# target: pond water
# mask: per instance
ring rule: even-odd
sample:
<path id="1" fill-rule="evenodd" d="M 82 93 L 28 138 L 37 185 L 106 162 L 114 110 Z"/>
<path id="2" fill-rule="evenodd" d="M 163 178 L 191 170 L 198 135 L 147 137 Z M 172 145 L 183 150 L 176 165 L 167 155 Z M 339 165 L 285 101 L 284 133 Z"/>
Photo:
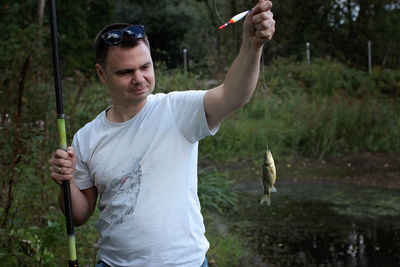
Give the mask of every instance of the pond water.
<path id="1" fill-rule="evenodd" d="M 320 174 L 316 168 L 312 176 L 309 169 L 304 180 L 295 178 L 303 175 L 297 170 L 286 170 L 281 173 L 281 179 L 277 181 L 276 187 L 278 192 L 272 194 L 272 201 L 270 207 L 258 205 L 261 194 L 260 184 L 256 181 L 248 182 L 240 181 L 235 185 L 242 197 L 242 201 L 236 212 L 231 219 L 231 229 L 246 237 L 252 246 L 252 250 L 258 255 L 251 266 L 393 266 L 400 266 L 400 189 L 388 189 L 335 182 L 335 174 L 337 179 L 343 178 L 343 173 L 332 170 L 329 174 L 318 178 Z"/>

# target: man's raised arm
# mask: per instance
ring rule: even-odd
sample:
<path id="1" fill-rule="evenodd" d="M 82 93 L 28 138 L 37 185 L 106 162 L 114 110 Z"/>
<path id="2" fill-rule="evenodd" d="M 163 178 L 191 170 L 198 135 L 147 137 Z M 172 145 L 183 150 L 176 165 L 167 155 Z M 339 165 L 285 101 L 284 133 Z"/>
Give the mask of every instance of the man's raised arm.
<path id="1" fill-rule="evenodd" d="M 264 44 L 271 39 L 275 31 L 275 22 L 271 11 L 272 3 L 266 0 L 259 0 L 258 3 L 246 17 L 243 27 L 243 39 L 240 51 L 234 62 L 227 73 L 224 83 L 217 87 L 209 90 L 206 94 L 204 100 L 204 106 L 207 118 L 208 125 L 210 129 L 215 127 L 230 113 L 246 104 L 252 95 L 257 85 L 259 74 L 260 60 Z"/>

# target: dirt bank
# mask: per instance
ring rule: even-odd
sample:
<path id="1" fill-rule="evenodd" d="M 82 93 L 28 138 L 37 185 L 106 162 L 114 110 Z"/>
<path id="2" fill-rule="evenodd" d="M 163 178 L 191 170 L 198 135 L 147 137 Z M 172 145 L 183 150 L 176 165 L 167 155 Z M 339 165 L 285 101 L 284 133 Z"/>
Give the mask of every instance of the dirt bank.
<path id="1" fill-rule="evenodd" d="M 400 152 L 392 153 L 369 153 L 349 154 L 337 157 L 328 157 L 322 160 L 309 159 L 303 158 L 298 158 L 291 162 L 278 162 L 277 167 L 281 172 L 283 180 L 289 181 L 293 180 L 297 181 L 318 180 L 332 183 L 346 183 L 355 185 L 368 186 L 391 189 L 400 189 Z M 288 173 L 293 173 L 293 170 L 289 171 L 287 169 L 294 168 L 297 175 L 293 176 L 288 175 Z"/>
<path id="2" fill-rule="evenodd" d="M 283 161 L 276 157 L 275 160 L 277 171 L 277 183 L 307 182 L 320 183 L 343 183 L 364 186 L 370 186 L 389 189 L 400 189 L 400 152 L 384 153 L 376 153 L 366 152 L 364 153 L 355 153 L 332 157 L 327 157 L 321 160 L 303 157 L 295 157 L 289 161 Z M 238 191 L 248 189 L 247 187 L 253 187 L 255 183 L 259 183 L 262 160 L 255 162 L 249 159 L 241 159 L 233 163 L 217 163 L 218 170 L 229 172 L 231 178 L 235 180 Z"/>

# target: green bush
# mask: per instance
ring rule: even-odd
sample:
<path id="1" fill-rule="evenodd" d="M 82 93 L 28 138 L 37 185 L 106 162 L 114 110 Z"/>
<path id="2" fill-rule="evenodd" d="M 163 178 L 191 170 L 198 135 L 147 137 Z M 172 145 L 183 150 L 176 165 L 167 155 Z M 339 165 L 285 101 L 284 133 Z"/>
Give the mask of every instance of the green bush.
<path id="1" fill-rule="evenodd" d="M 222 214 L 224 210 L 233 209 L 237 206 L 238 200 L 237 193 L 233 190 L 231 186 L 234 181 L 230 180 L 227 173 L 219 173 L 215 167 L 208 167 L 199 171 L 198 176 L 198 191 L 199 199 L 203 208 L 210 210 L 216 211 Z"/>

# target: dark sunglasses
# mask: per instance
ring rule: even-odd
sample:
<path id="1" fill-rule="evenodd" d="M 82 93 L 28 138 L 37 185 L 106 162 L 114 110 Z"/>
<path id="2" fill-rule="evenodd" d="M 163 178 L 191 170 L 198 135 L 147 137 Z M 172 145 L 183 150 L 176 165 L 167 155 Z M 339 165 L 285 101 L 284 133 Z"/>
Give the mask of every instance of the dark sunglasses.
<path id="1" fill-rule="evenodd" d="M 109 31 L 101 35 L 101 37 L 105 42 L 108 46 L 112 46 L 117 45 L 121 42 L 123 38 L 123 34 L 125 33 L 136 39 L 141 39 L 145 37 L 145 33 L 144 26 L 140 25 L 132 25 L 122 29 L 117 29 Z"/>

